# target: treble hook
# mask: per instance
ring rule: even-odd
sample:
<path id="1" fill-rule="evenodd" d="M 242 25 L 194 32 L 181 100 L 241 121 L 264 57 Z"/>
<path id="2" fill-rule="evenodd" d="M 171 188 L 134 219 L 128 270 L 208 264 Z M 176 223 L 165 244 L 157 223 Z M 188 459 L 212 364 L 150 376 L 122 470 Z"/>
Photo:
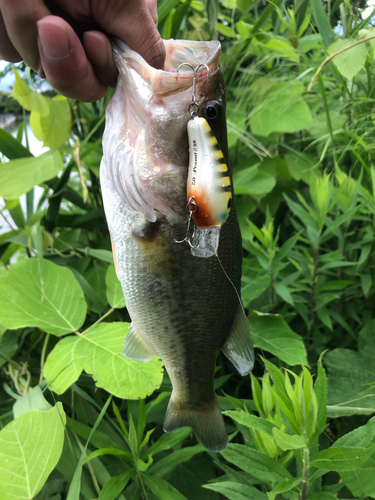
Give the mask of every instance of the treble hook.
<path id="1" fill-rule="evenodd" d="M 191 116 L 192 117 L 197 115 L 199 110 L 199 105 L 196 101 L 196 86 L 198 75 L 198 70 L 202 67 L 206 68 L 207 72 L 207 81 L 209 77 L 209 67 L 205 64 L 200 64 L 194 68 L 195 67 L 191 64 L 186 62 L 181 64 L 180 64 L 177 69 L 177 73 L 178 73 L 181 67 L 185 65 L 189 66 L 193 71 L 193 83 L 192 102 L 188 105 L 188 110 Z"/>
<path id="2" fill-rule="evenodd" d="M 182 240 L 177 240 L 173 238 L 174 242 L 179 244 L 182 243 L 187 242 L 191 248 L 197 248 L 198 245 L 193 245 L 192 242 L 193 238 L 194 240 L 195 228 L 191 237 L 189 235 L 191 222 L 193 213 L 194 213 L 198 210 L 198 206 L 195 201 L 195 197 L 190 197 L 186 206 L 189 211 L 189 216 L 185 238 Z"/>

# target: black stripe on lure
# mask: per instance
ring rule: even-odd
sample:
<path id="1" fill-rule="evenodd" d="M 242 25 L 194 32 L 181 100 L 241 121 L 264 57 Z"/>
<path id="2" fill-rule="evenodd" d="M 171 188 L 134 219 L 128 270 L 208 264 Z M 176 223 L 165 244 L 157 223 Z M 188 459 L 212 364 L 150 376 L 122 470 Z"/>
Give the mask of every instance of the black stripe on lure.
<path id="1" fill-rule="evenodd" d="M 192 255 L 199 257 L 209 257 L 217 254 L 221 227 L 228 217 L 232 202 L 232 191 L 231 180 L 224 156 L 214 134 L 205 118 L 198 117 L 199 105 L 196 101 L 196 83 L 198 70 L 202 67 L 206 67 L 208 79 L 209 69 L 204 63 L 195 68 L 189 63 L 183 63 L 178 67 L 177 72 L 184 65 L 188 65 L 193 71 L 193 90 L 192 101 L 188 107 L 191 118 L 187 126 L 189 145 L 189 163 L 187 185 L 187 208 L 190 214 L 185 240 L 175 242 L 180 243 L 187 241 L 191 247 Z M 212 102 L 207 105 L 205 114 L 216 116 L 218 103 Z M 191 237 L 190 235 L 190 226 L 192 218 L 196 226 Z"/>

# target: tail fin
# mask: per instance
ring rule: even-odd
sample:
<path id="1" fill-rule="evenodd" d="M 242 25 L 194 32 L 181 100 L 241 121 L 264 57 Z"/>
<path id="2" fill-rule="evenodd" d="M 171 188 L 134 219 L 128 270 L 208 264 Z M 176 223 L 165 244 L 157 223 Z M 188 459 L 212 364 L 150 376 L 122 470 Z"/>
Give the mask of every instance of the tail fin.
<path id="1" fill-rule="evenodd" d="M 225 450 L 228 442 L 228 438 L 223 418 L 217 398 L 215 394 L 213 399 L 207 403 L 194 406 L 183 402 L 174 397 L 173 392 L 166 412 L 163 428 L 165 432 L 170 432 L 184 426 L 190 426 L 196 433 L 205 448 L 211 451 L 219 452 Z"/>

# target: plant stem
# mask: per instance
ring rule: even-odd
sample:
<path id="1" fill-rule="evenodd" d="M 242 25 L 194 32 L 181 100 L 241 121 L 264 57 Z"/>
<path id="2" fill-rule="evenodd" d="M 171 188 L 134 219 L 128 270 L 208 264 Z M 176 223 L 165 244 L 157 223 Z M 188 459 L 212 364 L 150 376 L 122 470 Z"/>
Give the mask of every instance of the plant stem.
<path id="1" fill-rule="evenodd" d="M 113 307 L 110 309 L 94 323 L 88 328 L 83 332 L 81 333 L 77 331 L 75 331 L 76 335 L 80 336 L 84 336 L 87 332 L 88 330 L 92 328 L 98 324 L 102 321 L 114 311 L 116 309 Z"/>
<path id="2" fill-rule="evenodd" d="M 301 495 L 301 500 L 306 500 L 307 496 L 308 481 L 309 465 L 309 450 L 308 448 L 304 448 L 303 455 L 303 469 L 302 478 L 303 476 Z"/>
<path id="3" fill-rule="evenodd" d="M 99 496 L 101 492 L 101 489 L 98 482 L 96 477 L 95 472 L 90 462 L 88 462 L 84 465 L 87 465 L 89 470 L 93 485 L 98 495 Z M 76 433 L 73 432 L 73 435 L 79 447 L 81 452 L 83 452 L 85 448 L 84 447 Z M 87 458 L 87 453 L 85 453 L 85 454 Z"/>
<path id="4" fill-rule="evenodd" d="M 319 231 L 318 238 L 317 246 L 315 254 L 314 263 L 314 267 L 312 279 L 312 285 L 310 305 L 309 322 L 308 332 L 307 339 L 307 348 L 309 345 L 311 340 L 311 336 L 314 316 L 315 296 L 316 281 L 317 277 L 318 266 L 320 247 L 321 235 L 321 231 Z"/>
<path id="5" fill-rule="evenodd" d="M 332 54 L 323 61 L 320 65 L 317 71 L 311 81 L 307 89 L 308 92 L 310 92 L 316 80 L 316 79 L 325 65 L 329 63 L 333 58 L 342 53 L 358 45 L 366 42 L 370 40 L 375 38 L 375 35 L 372 35 L 372 36 L 364 38 L 364 39 L 357 41 L 352 44 L 341 49 Z"/>
<path id="6" fill-rule="evenodd" d="M 271 280 L 270 284 L 271 290 L 271 299 L 272 309 L 272 313 L 275 314 L 275 301 L 274 282 L 274 276 L 272 267 L 272 263 L 271 262 L 270 271 L 270 276 Z"/>
<path id="7" fill-rule="evenodd" d="M 50 336 L 50 333 L 47 333 L 44 341 L 42 350 L 40 368 L 40 374 L 39 383 L 41 383 L 44 377 L 44 372 L 43 374 L 45 361 L 47 347 Z"/>

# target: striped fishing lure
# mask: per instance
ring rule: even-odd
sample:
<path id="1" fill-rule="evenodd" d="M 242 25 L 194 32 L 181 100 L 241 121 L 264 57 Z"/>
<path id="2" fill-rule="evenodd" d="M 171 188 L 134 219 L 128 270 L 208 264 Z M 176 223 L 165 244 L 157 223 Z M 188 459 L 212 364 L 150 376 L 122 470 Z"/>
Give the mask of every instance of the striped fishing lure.
<path id="1" fill-rule="evenodd" d="M 232 189 L 230 176 L 226 162 L 217 140 L 206 119 L 202 117 L 194 116 L 187 126 L 189 143 L 189 167 L 187 185 L 187 191 L 188 207 L 192 214 L 193 219 L 197 227 L 194 233 L 192 251 L 193 255 L 201 257 L 208 257 L 216 254 L 219 242 L 220 229 L 228 217 L 232 202 Z"/>

